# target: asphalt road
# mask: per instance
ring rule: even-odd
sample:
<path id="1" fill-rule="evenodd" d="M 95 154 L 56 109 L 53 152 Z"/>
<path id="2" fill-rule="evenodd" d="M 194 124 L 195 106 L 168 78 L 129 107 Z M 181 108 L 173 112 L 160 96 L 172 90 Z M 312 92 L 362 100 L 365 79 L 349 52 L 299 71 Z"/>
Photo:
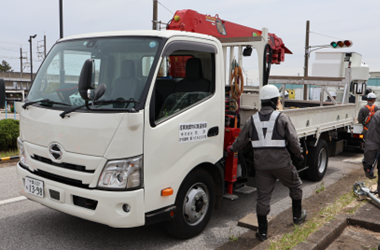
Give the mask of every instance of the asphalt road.
<path id="1" fill-rule="evenodd" d="M 246 215 L 255 212 L 255 205 L 256 193 L 245 195 L 240 195 L 238 200 L 232 201 L 224 200 L 224 209 L 220 211 L 215 211 L 208 226 L 202 234 L 192 239 L 184 241 L 173 239 L 164 232 L 161 224 L 131 229 L 117 229 L 84 220 L 61 213 L 28 200 L 12 201 L 8 199 L 20 197 L 16 188 L 16 179 L 15 166 L 0 168 L 0 249 L 132 249 L 214 249 L 228 242 L 230 235 L 238 236 L 250 230 L 237 226 L 237 221 Z M 327 173 L 321 182 L 315 183 L 305 180 L 303 185 L 304 197 L 308 197 L 316 191 L 323 184 L 327 187 L 351 171 L 361 167 L 362 154 L 354 153 L 344 153 L 338 156 L 330 158 Z M 270 216 L 274 216 L 291 206 L 291 201 L 288 195 L 288 190 L 278 182 L 272 197 Z"/>

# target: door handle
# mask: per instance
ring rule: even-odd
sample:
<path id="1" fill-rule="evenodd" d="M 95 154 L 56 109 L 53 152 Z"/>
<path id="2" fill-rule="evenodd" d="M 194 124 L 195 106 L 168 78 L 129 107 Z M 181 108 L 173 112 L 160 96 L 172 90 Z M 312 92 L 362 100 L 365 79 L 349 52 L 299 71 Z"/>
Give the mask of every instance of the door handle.
<path id="1" fill-rule="evenodd" d="M 208 130 L 208 134 L 207 135 L 208 137 L 217 136 L 219 133 L 219 127 L 217 126 L 215 127 L 213 127 Z"/>

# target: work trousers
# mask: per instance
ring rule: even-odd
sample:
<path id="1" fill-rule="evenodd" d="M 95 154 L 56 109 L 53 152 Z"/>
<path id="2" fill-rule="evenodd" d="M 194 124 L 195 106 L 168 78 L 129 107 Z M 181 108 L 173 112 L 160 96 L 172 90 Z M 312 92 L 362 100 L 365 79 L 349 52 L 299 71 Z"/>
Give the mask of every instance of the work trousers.
<path id="1" fill-rule="evenodd" d="M 285 168 L 269 170 L 256 170 L 257 196 L 257 204 L 256 211 L 257 215 L 265 216 L 269 214 L 270 210 L 270 205 L 271 197 L 277 178 L 285 186 L 289 188 L 289 195 L 292 200 L 302 200 L 302 190 L 301 188 L 302 182 L 295 167 L 290 165 Z"/>
<path id="2" fill-rule="evenodd" d="M 378 159 L 377 166 L 378 171 L 377 172 L 377 178 L 378 176 L 377 185 L 377 189 L 379 193 L 380 190 L 380 188 L 379 190 L 380 186 L 380 170 L 379 166 L 380 168 L 379 163 L 380 165 L 379 161 L 380 159 Z M 375 173 L 375 170 L 374 171 Z"/>

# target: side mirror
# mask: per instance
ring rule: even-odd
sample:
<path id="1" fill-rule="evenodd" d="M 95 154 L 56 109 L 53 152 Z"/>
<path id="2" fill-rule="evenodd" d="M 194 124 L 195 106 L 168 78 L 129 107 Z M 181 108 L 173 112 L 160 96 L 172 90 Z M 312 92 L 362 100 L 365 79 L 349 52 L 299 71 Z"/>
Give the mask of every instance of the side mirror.
<path id="1" fill-rule="evenodd" d="M 4 79 L 0 79 L 0 108 L 4 108 L 5 104 L 6 95 L 5 90 L 5 83 Z"/>
<path id="2" fill-rule="evenodd" d="M 95 90 L 94 93 L 94 99 L 95 101 L 99 99 L 101 97 L 102 97 L 106 90 L 106 85 L 104 84 L 99 84 Z"/>
<path id="3" fill-rule="evenodd" d="M 93 59 L 87 59 L 84 63 L 84 64 L 81 71 L 79 79 L 78 86 L 79 93 L 83 100 L 88 101 L 93 100 L 94 96 L 93 90 L 94 90 L 95 67 L 95 63 Z"/>

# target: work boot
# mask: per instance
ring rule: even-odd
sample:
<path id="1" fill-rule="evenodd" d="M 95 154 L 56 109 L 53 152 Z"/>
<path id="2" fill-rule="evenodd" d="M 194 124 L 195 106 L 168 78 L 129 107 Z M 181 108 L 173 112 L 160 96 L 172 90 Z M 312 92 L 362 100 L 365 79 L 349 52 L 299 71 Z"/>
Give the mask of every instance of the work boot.
<path id="1" fill-rule="evenodd" d="M 307 216 L 307 213 L 305 209 L 302 209 L 301 214 L 301 216 L 299 217 L 293 217 L 293 223 L 297 225 L 298 225 L 302 224 L 305 220 Z"/>
<path id="2" fill-rule="evenodd" d="M 294 224 L 299 225 L 304 222 L 307 216 L 307 214 L 306 210 L 302 209 L 302 200 L 292 200 L 292 204 L 293 218 L 293 222 Z"/>
<path id="3" fill-rule="evenodd" d="M 365 172 L 365 176 L 370 179 L 374 179 L 377 177 L 375 176 L 374 176 L 373 172 L 372 174 L 369 172 Z"/>
<path id="4" fill-rule="evenodd" d="M 257 217 L 258 219 L 258 223 L 259 227 L 257 233 L 256 231 L 256 236 L 259 240 L 263 242 L 264 241 L 267 239 L 267 233 L 268 225 L 267 216 L 262 216 L 258 215 Z"/>

